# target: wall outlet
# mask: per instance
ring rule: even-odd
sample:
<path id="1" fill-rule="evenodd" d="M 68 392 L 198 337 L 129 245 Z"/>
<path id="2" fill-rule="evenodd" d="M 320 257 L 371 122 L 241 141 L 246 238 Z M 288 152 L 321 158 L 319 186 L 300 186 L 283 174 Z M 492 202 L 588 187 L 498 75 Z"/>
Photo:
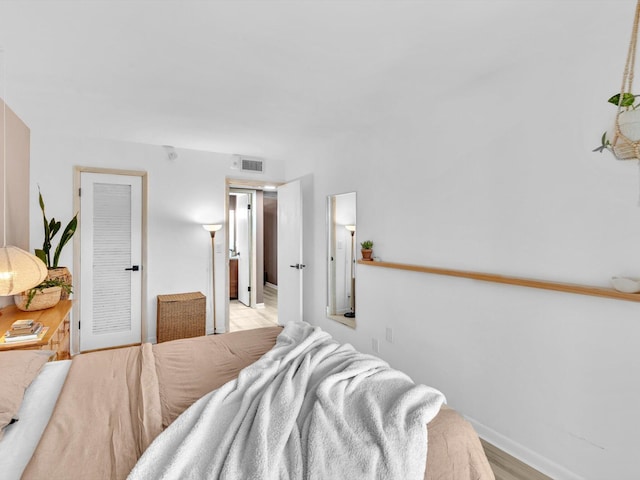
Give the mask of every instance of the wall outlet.
<path id="1" fill-rule="evenodd" d="M 386 338 L 387 342 L 392 343 L 393 343 L 394 339 L 393 333 L 393 329 L 391 327 L 387 327 L 386 330 Z"/>
<path id="2" fill-rule="evenodd" d="M 372 349 L 374 353 L 379 353 L 379 343 L 378 339 L 374 338 L 372 340 Z"/>

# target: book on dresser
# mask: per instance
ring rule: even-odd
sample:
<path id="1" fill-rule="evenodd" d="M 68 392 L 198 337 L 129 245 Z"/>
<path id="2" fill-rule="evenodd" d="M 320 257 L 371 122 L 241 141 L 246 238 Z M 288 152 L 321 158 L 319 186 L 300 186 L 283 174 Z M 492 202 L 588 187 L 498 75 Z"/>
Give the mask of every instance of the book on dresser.
<path id="1" fill-rule="evenodd" d="M 26 324 L 21 324 L 16 327 L 12 326 L 4 335 L 4 342 L 7 343 L 30 341 L 41 339 L 48 329 L 48 327 L 44 327 L 42 323 L 38 322 L 32 322 L 30 326 L 25 326 Z"/>
<path id="2" fill-rule="evenodd" d="M 21 319 L 14 321 L 11 326 L 11 330 L 31 329 L 35 322 L 34 320 L 30 319 Z"/>

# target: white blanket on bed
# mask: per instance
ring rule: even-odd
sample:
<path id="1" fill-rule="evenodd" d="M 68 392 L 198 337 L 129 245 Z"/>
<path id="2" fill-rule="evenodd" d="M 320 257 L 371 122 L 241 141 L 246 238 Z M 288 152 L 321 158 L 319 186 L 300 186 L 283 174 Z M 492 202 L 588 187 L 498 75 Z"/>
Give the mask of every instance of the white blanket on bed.
<path id="1" fill-rule="evenodd" d="M 445 398 L 439 391 L 422 385 L 417 386 L 405 375 L 378 358 L 358 352 L 349 345 L 340 345 L 322 330 L 304 323 L 289 323 L 278 338 L 275 346 L 260 359 L 240 372 L 239 377 L 202 398 L 189 408 L 152 443 L 130 474 L 129 479 L 335 479 L 423 479 L 425 470 L 427 446 L 427 423 L 437 414 Z"/>

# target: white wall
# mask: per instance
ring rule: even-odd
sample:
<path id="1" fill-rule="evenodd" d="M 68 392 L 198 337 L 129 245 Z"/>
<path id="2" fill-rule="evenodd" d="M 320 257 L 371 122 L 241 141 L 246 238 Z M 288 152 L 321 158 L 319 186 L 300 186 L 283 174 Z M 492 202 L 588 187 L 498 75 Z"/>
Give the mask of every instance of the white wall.
<path id="1" fill-rule="evenodd" d="M 374 254 L 383 260 L 489 272 L 606 287 L 612 274 L 640 275 L 640 224 L 638 164 L 591 152 L 616 111 L 605 100 L 619 88 L 632 17 L 612 14 L 612 5 L 634 12 L 623 2 L 554 2 L 554 15 L 534 30 L 524 14 L 516 20 L 531 37 L 525 49 L 495 60 L 482 71 L 468 69 L 462 50 L 471 58 L 491 52 L 480 35 L 473 45 L 457 46 L 454 32 L 441 40 L 442 56 L 455 46 L 462 59 L 451 69 L 431 73 L 452 78 L 450 91 L 432 91 L 427 82 L 414 89 L 410 76 L 393 98 L 381 98 L 381 113 L 372 130 L 335 139 L 286 167 L 289 179 L 313 171 L 314 184 L 305 201 L 314 218 L 305 231 L 305 318 L 369 353 L 372 337 L 380 340 L 381 356 L 422 382 L 442 389 L 452 406 L 470 418 L 483 437 L 557 479 L 638 479 L 637 455 L 640 441 L 635 431 L 640 422 L 640 304 L 362 266 L 357 269 L 357 327 L 355 331 L 325 318 L 325 199 L 328 194 L 357 191 L 358 238 L 375 241 Z M 411 68 L 429 68 L 432 63 L 417 50 Z M 385 343 L 385 327 L 393 327 L 395 343 Z M 505 25 L 504 42 L 519 29 Z"/>
<path id="2" fill-rule="evenodd" d="M 280 162 L 269 158 L 267 175 L 249 175 L 230 169 L 231 155 L 179 149 L 176 161 L 169 160 L 164 149 L 159 146 L 100 140 L 54 137 L 32 132 L 31 175 L 31 249 L 42 244 L 42 219 L 37 200 L 38 184 L 44 197 L 48 218 L 54 216 L 65 224 L 71 219 L 73 212 L 73 182 L 74 166 L 94 167 L 146 171 L 148 175 L 147 251 L 148 259 L 144 267 L 147 277 L 146 305 L 147 309 L 146 324 L 148 334 L 144 341 L 156 341 L 156 295 L 200 291 L 207 296 L 207 330 L 210 334 L 214 328 L 211 306 L 211 237 L 202 227 L 202 223 L 224 223 L 225 178 L 260 178 L 282 180 L 283 172 Z M 219 330 L 224 330 L 226 272 L 224 243 L 226 232 L 224 228 L 216 234 L 216 316 Z M 61 265 L 71 266 L 73 262 L 72 246 L 68 244 L 61 257 Z"/>

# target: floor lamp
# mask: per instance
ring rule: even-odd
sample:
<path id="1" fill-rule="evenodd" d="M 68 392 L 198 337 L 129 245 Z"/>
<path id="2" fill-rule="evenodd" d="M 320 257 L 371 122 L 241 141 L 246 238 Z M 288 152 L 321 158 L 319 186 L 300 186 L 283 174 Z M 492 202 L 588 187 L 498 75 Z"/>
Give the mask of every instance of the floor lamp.
<path id="1" fill-rule="evenodd" d="M 354 256 L 355 252 L 355 236 L 356 225 L 346 225 L 345 227 L 351 234 L 351 288 L 350 305 L 351 311 L 344 314 L 344 317 L 349 318 L 355 318 L 355 260 Z"/>
<path id="2" fill-rule="evenodd" d="M 222 224 L 206 224 L 202 227 L 209 232 L 211 237 L 212 257 L 212 298 L 213 320 L 213 330 L 214 334 L 217 333 L 216 312 L 216 301 L 215 278 L 215 233 L 222 228 Z"/>

